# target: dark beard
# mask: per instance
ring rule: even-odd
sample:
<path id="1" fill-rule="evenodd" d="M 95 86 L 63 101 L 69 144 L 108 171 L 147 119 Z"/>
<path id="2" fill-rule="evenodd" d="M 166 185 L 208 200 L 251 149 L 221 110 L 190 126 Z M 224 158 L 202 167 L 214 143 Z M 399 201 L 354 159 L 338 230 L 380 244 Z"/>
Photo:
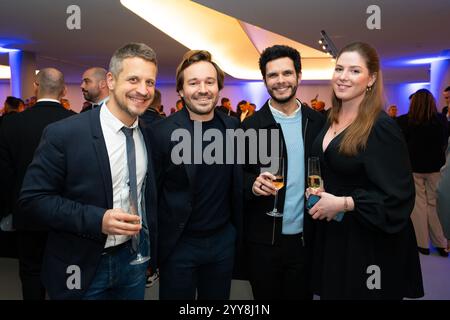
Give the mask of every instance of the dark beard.
<path id="1" fill-rule="evenodd" d="M 289 101 L 294 97 L 295 97 L 297 89 L 298 86 L 295 86 L 292 91 L 290 95 L 288 97 L 281 99 L 278 98 L 274 95 L 272 90 L 268 90 L 268 92 L 272 99 L 276 102 L 280 104 L 283 104 Z"/>

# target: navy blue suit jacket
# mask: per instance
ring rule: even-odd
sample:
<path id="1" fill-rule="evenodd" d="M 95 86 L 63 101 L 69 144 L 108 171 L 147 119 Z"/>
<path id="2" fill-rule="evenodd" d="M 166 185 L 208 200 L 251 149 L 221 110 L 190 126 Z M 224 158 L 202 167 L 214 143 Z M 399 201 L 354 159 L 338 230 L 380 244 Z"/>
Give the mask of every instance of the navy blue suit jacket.
<path id="1" fill-rule="evenodd" d="M 113 199 L 111 174 L 107 150 L 100 122 L 100 107 L 91 111 L 51 124 L 45 129 L 39 146 L 25 176 L 19 201 L 21 210 L 27 223 L 50 229 L 42 270 L 42 279 L 51 299 L 80 299 L 94 277 L 107 237 L 102 231 L 102 221 L 104 213 L 113 206 Z M 140 123 L 149 158 L 147 171 L 145 197 L 147 221 L 149 226 L 152 259 L 151 264 L 156 265 L 156 243 L 157 235 L 156 192 L 150 145 L 146 133 Z M 81 289 L 68 289 L 67 280 L 72 274 L 69 267 L 73 265 L 80 267 Z"/>

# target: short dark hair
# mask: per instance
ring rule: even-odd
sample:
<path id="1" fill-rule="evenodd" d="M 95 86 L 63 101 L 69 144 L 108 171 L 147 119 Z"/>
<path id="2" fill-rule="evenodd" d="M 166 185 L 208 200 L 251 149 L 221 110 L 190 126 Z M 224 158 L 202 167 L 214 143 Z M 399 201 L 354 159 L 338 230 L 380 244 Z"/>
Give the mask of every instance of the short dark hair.
<path id="1" fill-rule="evenodd" d="M 241 100 L 237 105 L 237 107 L 241 107 L 240 106 L 248 103 L 247 102 L 246 100 Z"/>
<path id="2" fill-rule="evenodd" d="M 12 96 L 8 96 L 5 100 L 5 104 L 9 105 L 9 110 L 18 110 L 20 105 L 21 100 L 18 98 Z"/>
<path id="3" fill-rule="evenodd" d="M 231 100 L 229 98 L 223 97 L 221 100 L 221 104 L 222 106 L 225 102 L 229 102 Z"/>
<path id="4" fill-rule="evenodd" d="M 443 92 L 446 92 L 450 91 L 450 86 L 449 86 L 443 90 L 445 91 Z"/>
<path id="5" fill-rule="evenodd" d="M 281 58 L 288 57 L 293 61 L 295 70 L 297 75 L 301 72 L 301 57 L 299 51 L 291 47 L 284 45 L 275 45 L 265 49 L 262 53 L 259 60 L 259 67 L 263 77 L 265 80 L 266 70 L 266 66 L 268 62 Z"/>
<path id="6" fill-rule="evenodd" d="M 182 61 L 177 68 L 176 73 L 176 87 L 177 93 L 183 89 L 184 77 L 184 70 L 190 66 L 198 62 L 203 61 L 211 63 L 214 67 L 217 73 L 218 87 L 219 91 L 223 88 L 224 82 L 224 73 L 221 69 L 216 63 L 212 61 L 211 53 L 205 50 L 189 50 L 183 57 Z"/>

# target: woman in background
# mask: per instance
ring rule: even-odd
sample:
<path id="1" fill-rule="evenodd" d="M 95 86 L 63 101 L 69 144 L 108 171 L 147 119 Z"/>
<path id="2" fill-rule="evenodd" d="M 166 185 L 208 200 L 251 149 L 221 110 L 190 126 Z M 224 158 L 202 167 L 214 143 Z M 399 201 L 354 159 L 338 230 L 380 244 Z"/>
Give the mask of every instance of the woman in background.
<path id="1" fill-rule="evenodd" d="M 423 254 L 427 255 L 430 253 L 429 248 L 429 240 L 437 249 L 439 254 L 444 257 L 449 257 L 446 251 L 447 243 L 436 210 L 436 189 L 440 179 L 440 169 L 445 163 L 445 150 L 447 143 L 448 131 L 446 119 L 437 112 L 435 99 L 431 93 L 425 89 L 419 89 L 412 97 L 408 114 L 398 117 L 398 123 L 404 134 L 408 147 L 414 178 L 416 194 L 414 210 L 411 216 L 413 222 L 417 240 L 418 250 Z"/>

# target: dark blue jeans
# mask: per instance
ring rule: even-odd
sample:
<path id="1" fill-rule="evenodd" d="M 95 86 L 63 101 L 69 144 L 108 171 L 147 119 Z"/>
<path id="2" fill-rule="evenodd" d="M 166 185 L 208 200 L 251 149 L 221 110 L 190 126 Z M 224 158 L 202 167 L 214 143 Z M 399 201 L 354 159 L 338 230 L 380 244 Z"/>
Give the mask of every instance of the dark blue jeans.
<path id="1" fill-rule="evenodd" d="M 143 300 L 145 295 L 146 270 L 149 262 L 136 265 L 130 265 L 130 261 L 136 258 L 136 254 L 132 252 L 130 240 L 126 245 L 113 253 L 103 254 L 95 276 L 89 287 L 85 293 L 83 299 L 90 300 Z"/>
<path id="2" fill-rule="evenodd" d="M 194 300 L 197 292 L 197 300 L 229 300 L 235 250 L 236 232 L 234 226 L 230 223 L 217 233 L 208 237 L 197 238 L 184 236 L 181 237 L 172 253 L 164 263 L 160 267 L 160 291 L 159 289 L 160 300 Z"/>

